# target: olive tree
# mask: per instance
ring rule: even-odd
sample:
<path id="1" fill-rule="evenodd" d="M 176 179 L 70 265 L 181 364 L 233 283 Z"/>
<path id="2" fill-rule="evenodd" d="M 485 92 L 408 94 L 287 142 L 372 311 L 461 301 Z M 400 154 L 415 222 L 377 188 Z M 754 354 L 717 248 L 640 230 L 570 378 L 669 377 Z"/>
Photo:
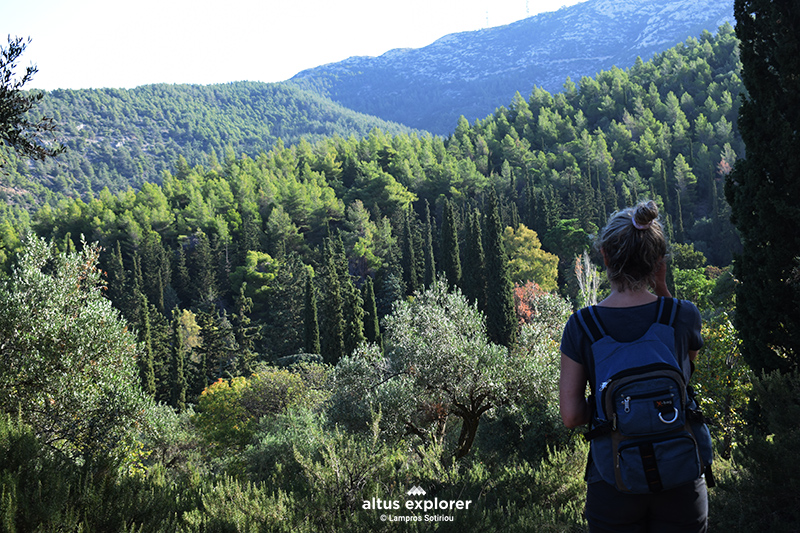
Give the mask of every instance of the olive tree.
<path id="1" fill-rule="evenodd" d="M 369 414 L 380 410 L 382 423 L 387 430 L 417 436 L 424 442 L 441 442 L 450 421 L 454 419 L 460 424 L 454 455 L 459 458 L 469 453 L 483 415 L 502 406 L 518 401 L 531 385 L 530 376 L 531 360 L 523 355 L 489 341 L 483 314 L 456 289 L 449 292 L 447 282 L 441 279 L 434 282 L 427 290 L 399 303 L 392 314 L 386 318 L 385 356 L 375 347 L 364 346 L 339 362 L 334 375 L 333 419 L 368 428 Z"/>
<path id="2" fill-rule="evenodd" d="M 32 426 L 41 442 L 74 459 L 85 462 L 110 457 L 124 438 L 142 422 L 147 404 L 140 387 L 135 359 L 141 354 L 136 338 L 118 312 L 102 294 L 105 287 L 97 263 L 100 248 L 85 243 L 81 252 L 59 253 L 53 245 L 34 236 L 23 239 L 23 248 L 9 277 L 0 281 L 0 410 L 21 419 Z"/>

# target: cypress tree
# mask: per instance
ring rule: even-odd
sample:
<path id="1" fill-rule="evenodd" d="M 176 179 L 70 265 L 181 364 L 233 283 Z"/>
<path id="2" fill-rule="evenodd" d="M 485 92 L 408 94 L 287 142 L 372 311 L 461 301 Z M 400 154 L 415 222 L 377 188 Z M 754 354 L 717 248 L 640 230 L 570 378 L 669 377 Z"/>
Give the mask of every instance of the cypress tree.
<path id="1" fill-rule="evenodd" d="M 171 273 L 167 254 L 162 245 L 160 235 L 154 231 L 149 231 L 141 243 L 141 257 L 140 262 L 142 273 L 143 285 L 142 289 L 150 302 L 155 305 L 159 312 L 164 313 L 164 294 L 166 287 L 170 282 Z"/>
<path id="2" fill-rule="evenodd" d="M 374 285 L 371 277 L 367 276 L 364 286 L 362 288 L 362 294 L 364 305 L 364 331 L 365 337 L 368 342 L 382 346 L 382 342 L 379 325 L 376 300 L 374 290 Z"/>
<path id="3" fill-rule="evenodd" d="M 176 293 L 179 300 L 187 305 L 191 302 L 191 279 L 186 261 L 186 254 L 183 245 L 179 244 L 174 256 L 175 288 Z"/>
<path id="4" fill-rule="evenodd" d="M 252 299 L 246 295 L 247 282 L 243 282 L 241 286 L 238 295 L 235 299 L 235 311 L 232 316 L 231 323 L 234 338 L 238 347 L 238 352 L 235 370 L 237 374 L 243 375 L 247 375 L 251 373 L 253 369 L 253 364 L 257 356 L 255 346 L 256 341 L 260 338 L 259 326 L 254 326 L 250 317 L 253 305 Z"/>
<path id="5" fill-rule="evenodd" d="M 446 198 L 444 206 L 443 220 L 441 232 L 441 259 L 442 269 L 450 287 L 460 286 L 461 282 L 461 273 L 460 255 L 458 237 L 458 229 L 456 225 L 454 206 L 450 200 Z"/>
<path id="6" fill-rule="evenodd" d="M 424 257 L 424 286 L 429 287 L 432 285 L 436 275 L 436 269 L 433 246 L 433 240 L 432 236 L 433 232 L 433 225 L 430 212 L 429 203 L 425 199 L 425 212 L 423 253 Z"/>
<path id="7" fill-rule="evenodd" d="M 335 365 L 344 354 L 344 306 L 340 281 L 335 261 L 332 238 L 326 238 L 323 247 L 324 263 L 321 276 L 319 276 L 321 293 L 325 295 L 322 301 L 323 318 L 320 337 L 321 354 L 325 362 Z"/>
<path id="8" fill-rule="evenodd" d="M 138 292 L 139 310 L 139 339 L 142 344 L 143 352 L 139 362 L 140 378 L 144 392 L 150 397 L 154 397 L 156 391 L 154 365 L 154 359 L 151 338 L 149 311 L 149 306 L 147 298 L 143 293 Z"/>
<path id="9" fill-rule="evenodd" d="M 536 228 L 537 198 L 532 176 L 526 180 L 524 192 L 524 207 L 521 219 L 530 228 Z"/>
<path id="10" fill-rule="evenodd" d="M 517 330 L 517 321 L 513 293 L 513 285 L 510 275 L 508 262 L 503 241 L 504 229 L 501 222 L 496 194 L 493 189 L 488 196 L 486 218 L 486 281 L 487 299 L 486 310 L 488 335 L 493 342 L 509 347 L 515 342 Z"/>
<path id="11" fill-rule="evenodd" d="M 676 236 L 679 242 L 683 242 L 685 237 L 683 220 L 682 205 L 681 199 L 682 195 L 680 190 L 676 190 L 676 216 L 675 214 L 677 228 L 676 226 L 675 230 Z"/>
<path id="12" fill-rule="evenodd" d="M 419 289 L 419 280 L 417 274 L 417 257 L 415 252 L 414 239 L 412 232 L 410 219 L 411 217 L 410 211 L 403 214 L 403 225 L 401 258 L 402 262 L 403 278 L 406 285 L 406 290 L 411 295 Z"/>
<path id="13" fill-rule="evenodd" d="M 321 354 L 320 341 L 320 335 L 318 319 L 316 291 L 310 275 L 306 277 L 305 290 L 304 332 L 304 349 L 306 353 L 317 354 Z"/>
<path id="14" fill-rule="evenodd" d="M 185 363 L 186 350 L 184 344 L 180 324 L 180 312 L 177 308 L 173 310 L 172 331 L 172 354 L 171 377 L 171 404 L 177 411 L 183 411 L 186 406 L 186 396 L 188 385 L 186 376 Z"/>
<path id="15" fill-rule="evenodd" d="M 124 299 L 126 294 L 127 278 L 122 256 L 120 240 L 116 241 L 114 250 L 109 258 L 107 267 L 108 283 L 108 297 L 115 305 L 118 309 L 122 309 Z"/>
<path id="16" fill-rule="evenodd" d="M 736 161 L 733 171 L 726 180 L 726 196 L 732 208 L 732 220 L 740 232 L 743 250 L 734 267 L 738 281 L 736 323 L 742 342 L 742 354 L 756 372 L 797 368 L 800 351 L 800 285 L 797 281 L 797 258 L 800 251 L 800 234 L 796 227 L 800 214 L 800 126 L 800 16 L 796 0 L 736 0 L 734 7 L 742 68 L 742 79 L 747 92 L 742 98 L 738 124 L 748 157 Z"/>
<path id="17" fill-rule="evenodd" d="M 485 258 L 480 217 L 479 211 L 477 209 L 467 215 L 467 234 L 464 249 L 464 266 L 462 280 L 463 291 L 468 300 L 477 304 L 479 309 L 486 310 L 486 285 Z"/>
<path id="18" fill-rule="evenodd" d="M 348 278 L 341 283 L 344 308 L 343 307 L 344 325 L 344 354 L 349 354 L 353 352 L 359 344 L 365 340 L 364 331 L 364 305 L 361 293 L 357 288 L 348 274 Z"/>
<path id="19" fill-rule="evenodd" d="M 216 284 L 216 273 L 214 267 L 213 255 L 210 242 L 206 234 L 202 231 L 198 231 L 196 235 L 196 240 L 194 249 L 190 257 L 189 268 L 191 279 L 192 298 L 196 301 L 209 298 L 213 299 L 217 297 L 218 292 Z"/>

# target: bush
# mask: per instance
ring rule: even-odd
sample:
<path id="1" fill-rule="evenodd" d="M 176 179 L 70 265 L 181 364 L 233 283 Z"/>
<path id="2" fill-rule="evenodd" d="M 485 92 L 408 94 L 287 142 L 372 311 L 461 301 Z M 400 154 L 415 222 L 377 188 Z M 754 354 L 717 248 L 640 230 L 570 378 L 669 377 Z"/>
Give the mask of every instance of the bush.
<path id="1" fill-rule="evenodd" d="M 734 463 L 723 472 L 711 501 L 713 513 L 712 517 L 716 528 L 732 532 L 766 531 L 775 532 L 794 532 L 800 530 L 800 462 L 795 457 L 796 450 L 800 449 L 800 374 L 796 371 L 785 375 L 775 372 L 753 380 L 758 419 L 750 427 L 752 433 L 742 446 L 734 452 Z"/>

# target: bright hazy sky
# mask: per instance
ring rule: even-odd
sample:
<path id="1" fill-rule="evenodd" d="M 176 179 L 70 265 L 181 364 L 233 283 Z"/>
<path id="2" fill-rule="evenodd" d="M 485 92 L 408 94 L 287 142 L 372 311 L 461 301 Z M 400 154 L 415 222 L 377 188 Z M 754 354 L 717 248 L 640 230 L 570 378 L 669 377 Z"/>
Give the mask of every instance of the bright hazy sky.
<path id="1" fill-rule="evenodd" d="M 543 12 L 552 11 L 582 0 L 216 0 L 2 0 L 0 7 L 0 36 L 5 47 L 7 35 L 33 38 L 18 65 L 18 73 L 33 62 L 40 70 L 26 88 L 128 88 L 151 83 L 186 83 L 207 84 L 246 80 L 270 82 L 286 80 L 302 70 L 359 55 L 376 56 L 395 48 L 422 48 L 446 34 L 503 25 Z"/>

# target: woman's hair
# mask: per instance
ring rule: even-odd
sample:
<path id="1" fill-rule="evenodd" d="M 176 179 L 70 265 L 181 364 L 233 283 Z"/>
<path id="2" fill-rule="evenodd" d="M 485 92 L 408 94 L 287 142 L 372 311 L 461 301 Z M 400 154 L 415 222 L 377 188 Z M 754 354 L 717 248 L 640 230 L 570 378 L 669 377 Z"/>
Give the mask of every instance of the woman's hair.
<path id="1" fill-rule="evenodd" d="M 662 225 L 659 219 L 657 205 L 652 200 L 641 202 L 634 206 L 615 213 L 610 217 L 606 225 L 601 231 L 596 245 L 604 254 L 607 265 L 607 275 L 610 281 L 616 284 L 620 291 L 641 289 L 654 284 L 654 276 L 667 252 L 667 244 Z"/>

